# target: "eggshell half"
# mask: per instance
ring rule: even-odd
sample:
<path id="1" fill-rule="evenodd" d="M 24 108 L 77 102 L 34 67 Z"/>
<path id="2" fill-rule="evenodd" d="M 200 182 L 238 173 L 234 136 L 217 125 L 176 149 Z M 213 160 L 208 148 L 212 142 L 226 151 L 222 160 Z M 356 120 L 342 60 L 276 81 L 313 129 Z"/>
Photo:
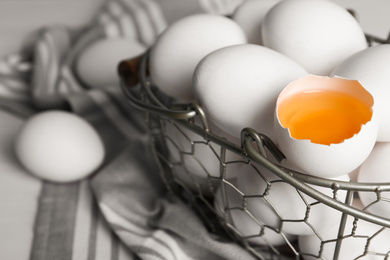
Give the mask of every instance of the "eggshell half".
<path id="1" fill-rule="evenodd" d="M 241 130 L 246 127 L 250 127 L 272 138 L 274 137 L 273 124 L 273 117 L 276 99 L 281 90 L 290 82 L 307 74 L 303 68 L 289 58 L 268 48 L 259 45 L 249 44 L 240 44 L 219 49 L 211 53 L 200 61 L 195 71 L 193 81 L 195 96 L 211 121 L 220 128 L 236 138 L 240 138 Z"/>
<path id="2" fill-rule="evenodd" d="M 329 178 L 345 175 L 351 172 L 364 162 L 370 153 L 376 142 L 378 127 L 374 105 L 374 101 L 370 93 L 365 90 L 359 82 L 337 77 L 332 78 L 309 75 L 309 76 L 301 78 L 291 83 L 281 92 L 277 101 L 275 113 L 275 130 L 277 137 L 277 142 L 281 150 L 290 161 L 300 169 L 306 173 L 320 177 Z M 371 107 L 372 115 L 370 121 L 362 125 L 359 132 L 341 142 L 337 143 L 326 144 L 316 143 L 308 139 L 296 139 L 291 134 L 290 129 L 284 127 L 280 120 L 279 112 L 279 108 L 282 102 L 295 93 L 319 91 L 336 91 L 347 94 L 364 102 Z"/>
<path id="3" fill-rule="evenodd" d="M 341 64 L 337 66 L 331 74 L 334 76 L 338 76 L 358 80 L 373 96 L 375 100 L 375 105 L 379 126 L 377 142 L 390 142 L 390 92 L 389 84 L 390 82 L 390 44 L 383 44 L 368 48 L 355 54 L 344 60 Z"/>

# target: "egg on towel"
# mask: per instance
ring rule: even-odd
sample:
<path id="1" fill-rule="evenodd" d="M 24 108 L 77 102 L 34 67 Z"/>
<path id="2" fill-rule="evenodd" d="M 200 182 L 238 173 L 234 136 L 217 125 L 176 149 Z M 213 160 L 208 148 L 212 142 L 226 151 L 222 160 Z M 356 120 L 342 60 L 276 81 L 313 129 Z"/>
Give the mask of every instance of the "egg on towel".
<path id="1" fill-rule="evenodd" d="M 237 7 L 232 15 L 232 19 L 238 23 L 243 29 L 246 34 L 249 43 L 262 45 L 261 29 L 261 25 L 266 14 L 274 5 L 281 0 L 245 0 Z"/>
<path id="2" fill-rule="evenodd" d="M 333 70 L 332 75 L 358 80 L 373 96 L 375 101 L 375 107 L 379 125 L 377 142 L 390 142 L 390 101 L 389 103 L 390 95 L 390 89 L 389 85 L 390 79 L 390 44 L 382 44 L 376 46 L 370 47 L 355 54 L 346 59 Z"/>
<path id="3" fill-rule="evenodd" d="M 337 77 L 307 75 L 292 82 L 281 92 L 277 100 L 275 112 L 275 125 L 276 141 L 279 147 L 289 161 L 307 174 L 325 178 L 331 178 L 348 174 L 360 166 L 369 155 L 375 144 L 378 130 L 378 125 L 373 97 L 358 81 Z"/>
<path id="4" fill-rule="evenodd" d="M 358 182 L 369 183 L 390 183 L 390 143 L 386 142 L 378 142 L 373 149 L 371 153 L 367 159 L 361 166 L 358 172 L 357 177 Z M 367 211 L 386 218 L 390 217 L 390 191 L 377 191 L 381 193 L 359 191 L 359 196 L 364 206 L 367 207 Z"/>
<path id="5" fill-rule="evenodd" d="M 162 92 L 180 101 L 187 101 L 193 99 L 192 83 L 192 76 L 197 63 L 205 56 L 209 53 L 215 50 L 226 46 L 245 43 L 247 42 L 246 35 L 240 26 L 233 20 L 221 15 L 213 14 L 194 14 L 178 20 L 172 24 L 161 33 L 152 48 L 150 55 L 150 71 L 151 79 L 155 85 L 157 85 Z"/>
<path id="6" fill-rule="evenodd" d="M 325 0 L 290 0 L 288 1 L 281 1 L 270 9 L 266 15 L 262 24 L 262 37 L 264 46 L 271 48 L 291 58 L 305 68 L 309 73 L 317 75 L 329 75 L 336 65 L 337 65 L 349 56 L 367 47 L 365 35 L 360 25 L 354 17 L 344 8 L 331 1 Z"/>
<path id="7" fill-rule="evenodd" d="M 105 150 L 103 142 L 97 131 L 86 120 L 75 114 L 68 112 L 57 110 L 49 110 L 37 114 L 28 119 L 22 127 L 15 140 L 15 154 L 22 165 L 30 172 L 36 176 L 45 180 L 56 182 L 70 182 L 79 180 L 88 176 L 94 172 L 103 162 L 105 155 Z"/>
<path id="8" fill-rule="evenodd" d="M 105 38 L 92 43 L 80 52 L 80 56 L 75 61 L 75 70 L 76 74 L 87 87 L 92 88 L 105 88 L 114 86 L 117 87 L 119 83 L 119 79 L 117 71 L 117 66 L 121 60 L 138 56 L 146 51 L 146 47 L 135 39 L 131 38 Z"/>
<path id="9" fill-rule="evenodd" d="M 289 58 L 277 52 L 263 46 L 252 44 L 239 44 L 241 45 L 230 46 L 214 51 L 202 59 L 196 68 L 193 79 L 193 85 L 196 99 L 205 111 L 210 121 L 220 128 L 234 137 L 239 138 L 241 134 L 241 130 L 246 127 L 250 127 L 268 136 L 273 139 L 273 117 L 276 99 L 281 90 L 290 82 L 307 74 L 306 70 Z"/>

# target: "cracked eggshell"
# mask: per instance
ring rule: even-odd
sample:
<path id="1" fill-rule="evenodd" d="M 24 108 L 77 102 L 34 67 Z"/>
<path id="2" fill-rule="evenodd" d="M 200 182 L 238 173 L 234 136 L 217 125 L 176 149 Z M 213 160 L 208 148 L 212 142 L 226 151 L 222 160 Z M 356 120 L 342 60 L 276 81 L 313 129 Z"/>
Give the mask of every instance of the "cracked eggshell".
<path id="1" fill-rule="evenodd" d="M 374 105 L 374 100 L 371 95 L 358 81 L 336 77 L 332 78 L 310 75 L 299 79 L 289 84 L 280 94 L 276 103 L 275 116 L 275 129 L 277 144 L 288 160 L 304 172 L 319 177 L 330 178 L 344 175 L 351 172 L 360 166 L 369 155 L 375 144 L 378 130 L 378 125 Z M 348 123 L 348 127 L 354 127 L 356 132 L 351 137 L 349 132 L 347 137 L 336 142 L 330 141 L 330 144 L 323 144 L 319 142 L 314 142 L 309 138 L 300 137 L 300 139 L 293 137 L 291 127 L 284 127 L 286 121 L 282 122 L 281 118 L 292 111 L 292 106 L 285 106 L 284 110 L 280 109 L 282 104 L 288 100 L 292 100 L 303 93 L 333 91 L 346 94 L 354 99 L 356 99 L 365 104 L 366 113 L 370 112 L 371 115 L 367 122 L 362 123 L 355 121 Z M 345 121 L 355 113 L 353 109 L 345 114 L 345 110 L 350 105 L 342 103 L 342 108 L 339 107 L 335 108 L 327 106 L 334 103 L 326 101 L 327 107 L 320 108 L 320 112 L 314 112 L 306 118 L 310 120 L 324 112 L 328 120 L 326 124 L 319 124 L 319 128 L 312 130 L 317 133 L 318 129 L 324 132 L 329 138 L 333 138 L 332 134 L 329 135 L 329 131 L 335 130 L 335 134 L 344 125 L 336 122 L 336 117 L 328 113 L 334 111 L 343 113 L 341 121 Z M 289 115 L 289 120 L 297 118 L 296 116 L 306 112 L 301 106 L 300 110 L 295 111 Z M 340 137 L 344 137 L 344 130 L 342 128 Z M 312 109 L 312 106 L 305 105 L 304 108 Z M 299 129 L 295 132 L 299 133 Z"/>
<path id="2" fill-rule="evenodd" d="M 178 20 L 161 33 L 151 50 L 150 57 L 150 73 L 153 83 L 157 85 L 161 91 L 168 95 L 181 101 L 187 101 L 193 99 L 192 82 L 192 76 L 197 63 L 205 56 L 209 53 L 215 50 L 226 46 L 245 43 L 247 42 L 246 35 L 240 26 L 233 20 L 223 16 L 215 14 L 194 14 Z"/>
<path id="3" fill-rule="evenodd" d="M 240 44 L 219 49 L 209 54 L 200 61 L 195 71 L 193 79 L 194 90 L 196 99 L 205 111 L 210 121 L 226 132 L 235 137 L 240 138 L 241 130 L 246 127 L 250 127 L 268 136 L 272 139 L 274 137 L 273 130 L 273 117 L 276 99 L 281 90 L 290 82 L 307 74 L 306 70 L 289 58 L 268 48 L 259 45 L 251 44 Z"/>
<path id="4" fill-rule="evenodd" d="M 262 25 L 262 37 L 264 45 L 286 55 L 294 60 L 302 66 L 310 73 L 318 75 L 329 75 L 336 66 L 349 56 L 368 47 L 364 32 L 358 22 L 346 9 L 331 1 L 325 0 L 290 0 L 288 1 L 281 1 L 273 7 L 267 14 Z"/>
<path id="5" fill-rule="evenodd" d="M 338 65 L 332 73 L 332 76 L 338 76 L 358 80 L 373 96 L 375 100 L 376 113 L 378 118 L 379 127 L 377 141 L 382 142 L 390 142 L 390 101 L 389 103 L 390 91 L 389 85 L 390 79 L 390 44 L 383 44 L 368 48 L 351 56 Z"/>

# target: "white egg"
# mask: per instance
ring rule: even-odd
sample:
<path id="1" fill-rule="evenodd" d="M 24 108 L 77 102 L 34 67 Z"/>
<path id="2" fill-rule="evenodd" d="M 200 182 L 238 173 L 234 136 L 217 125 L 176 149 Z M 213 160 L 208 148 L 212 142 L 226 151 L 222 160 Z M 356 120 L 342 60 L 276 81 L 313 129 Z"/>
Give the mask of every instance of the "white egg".
<path id="1" fill-rule="evenodd" d="M 117 67 L 120 61 L 126 59 L 138 56 L 145 52 L 146 47 L 140 43 L 136 39 L 128 38 L 105 38 L 97 41 L 88 46 L 81 52 L 79 57 L 76 59 L 75 64 L 76 75 L 81 79 L 81 81 L 91 88 L 105 88 L 119 85 L 119 79 L 117 71 Z"/>
<path id="2" fill-rule="evenodd" d="M 205 194 L 210 195 L 213 191 L 213 187 L 210 187 L 210 180 L 215 188 L 219 185 L 217 180 L 221 175 L 221 164 L 228 164 L 228 169 L 226 174 L 231 177 L 237 175 L 236 169 L 239 167 L 237 162 L 243 161 L 243 157 L 223 148 L 219 145 L 211 141 L 207 141 L 204 137 L 185 127 L 173 122 L 164 124 L 164 133 L 169 154 L 169 158 L 174 168 L 178 180 L 182 182 L 191 189 L 199 191 Z M 230 137 L 221 130 L 212 125 L 210 130 L 218 136 L 227 138 L 236 145 L 239 146 L 240 140 Z"/>
<path id="3" fill-rule="evenodd" d="M 390 176 L 389 172 L 390 166 L 390 143 L 377 143 L 369 156 L 361 166 L 358 173 L 358 182 L 365 182 L 370 183 L 374 182 L 379 183 L 390 183 Z M 390 191 L 382 191 L 380 194 L 380 199 L 381 200 L 377 201 L 378 197 L 375 192 L 365 192 L 361 191 L 359 194 L 361 200 L 364 206 L 367 206 L 368 211 L 383 217 L 388 217 L 390 214 Z"/>
<path id="4" fill-rule="evenodd" d="M 84 119 L 70 112 L 52 110 L 35 114 L 25 122 L 15 141 L 15 152 L 17 157 L 23 166 L 33 174 L 43 179 L 56 182 L 69 182 L 81 179 L 91 174 L 100 166 L 104 159 L 105 151 L 103 143 L 97 131 Z"/>
<path id="5" fill-rule="evenodd" d="M 337 224 L 341 216 L 341 212 L 316 201 L 312 198 L 299 191 L 291 185 L 283 181 L 263 167 L 257 166 L 258 172 L 249 166 L 244 166 L 237 177 L 237 186 L 247 197 L 246 204 L 248 209 L 255 218 L 264 223 L 276 229 L 280 229 L 284 232 L 296 235 L 306 235 L 313 234 L 315 230 L 323 230 L 331 227 Z M 308 185 L 327 196 L 333 197 L 333 189 L 310 185 Z M 347 191 L 339 190 L 337 194 L 339 200 L 344 201 Z M 340 181 L 349 181 L 348 174 L 334 179 Z"/>
<path id="6" fill-rule="evenodd" d="M 223 217 L 227 222 L 231 224 L 240 236 L 249 242 L 255 245 L 269 245 L 276 246 L 283 245 L 296 239 L 294 235 L 278 232 L 273 228 L 265 225 L 262 221 L 257 219 L 250 215 L 250 213 L 245 211 L 243 207 L 244 203 L 244 199 L 242 194 L 230 185 L 225 185 L 226 197 L 223 197 L 222 186 L 218 188 L 215 194 L 215 201 L 214 203 L 215 209 L 219 216 Z M 236 180 L 232 179 L 229 182 L 234 185 Z"/>
<path id="7" fill-rule="evenodd" d="M 309 75 L 290 83 L 280 94 L 277 101 L 275 112 L 275 129 L 277 142 L 281 150 L 288 159 L 300 169 L 306 173 L 325 178 L 330 178 L 348 174 L 361 165 L 370 153 L 376 142 L 378 127 L 373 97 L 358 81 L 335 77 L 331 78 Z"/>
<path id="8" fill-rule="evenodd" d="M 220 166 L 221 147 L 213 143 L 207 141 L 197 134 L 179 125 L 170 123 L 165 125 L 165 135 L 167 139 L 167 145 L 173 162 L 182 162 L 184 168 L 189 172 L 194 175 L 205 178 L 208 176 L 219 176 L 220 172 L 219 170 Z"/>
<path id="9" fill-rule="evenodd" d="M 226 46 L 245 43 L 247 42 L 246 35 L 238 24 L 233 20 L 223 16 L 214 14 L 197 14 L 188 16 L 178 20 L 167 28 L 158 38 L 151 50 L 150 57 L 150 74 L 153 82 L 158 86 L 161 91 L 170 96 L 179 100 L 189 100 L 193 98 L 192 83 L 192 76 L 197 63 L 207 54 L 215 50 Z"/>
<path id="10" fill-rule="evenodd" d="M 390 44 L 384 44 L 371 47 L 357 53 L 349 57 L 336 67 L 332 73 L 334 75 L 357 80 L 373 95 L 375 102 L 375 106 L 379 124 L 378 136 L 377 141 L 384 142 L 390 142 L 390 104 L 389 100 L 390 94 L 390 88 L 388 87 L 390 80 L 390 75 L 388 72 L 390 69 Z"/>
<path id="11" fill-rule="evenodd" d="M 351 180 L 352 181 L 353 181 L 357 182 L 357 178 L 360 167 L 360 166 L 348 174 Z"/>
<path id="12" fill-rule="evenodd" d="M 267 13 L 262 25 L 262 36 L 264 45 L 284 54 L 293 59 L 304 67 L 309 73 L 319 75 L 329 75 L 334 68 L 347 57 L 367 47 L 366 39 L 363 31 L 361 27 L 354 17 L 344 8 L 331 1 L 323 0 L 292 0 L 290 1 L 281 1 L 277 4 Z"/>
<path id="13" fill-rule="evenodd" d="M 281 90 L 290 82 L 307 74 L 303 68 L 287 57 L 268 48 L 259 45 L 249 44 L 241 44 L 222 48 L 211 53 L 199 62 L 194 74 L 194 87 L 195 97 L 206 112 L 209 119 L 226 132 L 239 139 L 242 128 L 250 127 L 272 138 L 274 137 L 273 130 L 273 117 L 276 99 Z"/>
<path id="14" fill-rule="evenodd" d="M 337 259 L 355 259 L 374 260 L 385 259 L 390 249 L 389 240 L 390 242 L 390 229 L 388 228 L 381 230 L 382 227 L 366 221 L 358 220 L 355 224 L 353 216 L 348 216 L 346 227 L 344 232 L 339 255 Z M 335 225 L 334 227 L 319 232 L 318 235 L 301 236 L 298 238 L 299 242 L 299 250 L 305 260 L 324 259 L 329 260 L 334 259 L 334 255 L 339 226 Z M 321 247 L 321 241 L 323 241 L 323 245 Z"/>
<path id="15" fill-rule="evenodd" d="M 247 0 L 238 6 L 232 15 L 232 19 L 236 21 L 243 29 L 246 34 L 249 43 L 257 44 L 262 45 L 261 29 L 261 25 L 266 14 L 274 5 L 281 0 Z"/>

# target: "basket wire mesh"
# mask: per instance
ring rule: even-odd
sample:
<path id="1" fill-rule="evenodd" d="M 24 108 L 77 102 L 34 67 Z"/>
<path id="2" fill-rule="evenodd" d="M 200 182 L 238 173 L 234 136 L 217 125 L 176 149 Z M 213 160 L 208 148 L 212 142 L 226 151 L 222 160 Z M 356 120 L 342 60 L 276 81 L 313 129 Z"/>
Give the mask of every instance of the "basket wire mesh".
<path id="1" fill-rule="evenodd" d="M 142 56 L 122 61 L 117 68 L 121 81 L 121 87 L 131 105 L 145 112 L 145 117 L 162 172 L 161 176 L 167 188 L 193 208 L 210 231 L 224 238 L 232 240 L 241 245 L 259 259 L 327 259 L 324 252 L 330 247 L 332 252 L 332 259 L 341 259 L 340 253 L 351 239 L 358 239 L 361 244 L 361 252 L 357 252 L 353 259 L 390 259 L 390 240 L 387 248 L 376 251 L 371 246 L 374 240 L 383 239 L 383 235 L 390 231 L 390 219 L 370 213 L 368 209 L 378 203 L 390 203 L 383 194 L 390 191 L 390 183 L 360 183 L 352 181 L 337 181 L 312 176 L 281 166 L 284 156 L 268 137 L 249 128 L 242 129 L 240 144 L 221 136 L 211 127 L 206 115 L 198 103 L 178 104 L 158 90 L 151 82 L 148 72 L 148 51 Z M 293 189 L 296 196 L 301 200 L 304 209 L 299 218 L 286 218 L 271 198 L 271 192 L 279 187 Z M 321 205 L 339 211 L 336 235 L 332 237 L 323 237 L 311 220 L 314 209 Z M 300 246 L 295 235 L 285 232 L 285 227 L 294 223 L 310 230 L 311 239 L 318 239 L 318 249 L 314 252 L 305 252 Z M 261 182 L 263 189 L 248 194 L 236 183 L 242 171 L 249 172 L 256 182 Z M 377 199 L 363 209 L 353 205 L 354 198 L 358 197 L 358 192 L 374 193 Z M 257 211 L 254 206 L 258 200 L 274 215 L 276 224 L 265 223 L 257 215 Z M 359 226 L 362 221 L 378 225 L 376 232 L 367 235 L 359 233 Z M 369 45 L 389 43 L 389 38 L 385 40 L 366 34 Z M 240 227 L 237 216 L 251 224 L 250 230 Z M 278 237 L 279 243 L 268 242 L 269 232 Z"/>

